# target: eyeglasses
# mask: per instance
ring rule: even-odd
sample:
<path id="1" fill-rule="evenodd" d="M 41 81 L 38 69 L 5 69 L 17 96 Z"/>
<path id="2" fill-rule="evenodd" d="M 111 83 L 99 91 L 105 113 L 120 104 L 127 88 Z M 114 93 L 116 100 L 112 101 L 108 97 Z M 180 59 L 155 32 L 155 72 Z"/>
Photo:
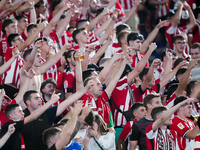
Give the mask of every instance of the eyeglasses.
<path id="1" fill-rule="evenodd" d="M 187 43 L 185 42 L 178 42 L 174 44 L 177 44 L 182 45 L 180 44 L 184 45 Z"/>

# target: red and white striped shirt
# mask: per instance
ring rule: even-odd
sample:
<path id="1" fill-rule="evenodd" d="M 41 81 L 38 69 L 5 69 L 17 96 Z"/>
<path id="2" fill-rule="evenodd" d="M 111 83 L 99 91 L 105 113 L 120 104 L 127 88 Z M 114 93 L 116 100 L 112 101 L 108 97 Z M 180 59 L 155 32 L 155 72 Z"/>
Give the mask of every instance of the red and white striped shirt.
<path id="1" fill-rule="evenodd" d="M 126 76 L 121 79 L 120 79 L 112 93 L 112 96 L 113 100 L 118 107 L 122 110 L 122 112 L 130 110 L 131 104 L 132 106 L 131 96 L 129 92 L 129 90 L 127 80 L 127 76 Z M 113 106 L 114 114 L 113 113 L 114 117 L 114 125 L 117 126 L 124 126 L 127 122 L 123 114 L 121 113 Z M 135 88 L 135 84 L 130 85 L 131 87 L 131 89 L 133 89 Z"/>
<path id="2" fill-rule="evenodd" d="M 200 133 L 195 137 L 194 144 L 194 150 L 200 150 Z"/>
<path id="3" fill-rule="evenodd" d="M 167 15 L 168 12 L 169 14 L 169 7 L 168 3 L 164 3 L 166 4 L 162 4 L 156 5 L 156 17 L 159 18 Z M 163 0 L 156 0 L 160 2 L 165 1 Z"/>
<path id="4" fill-rule="evenodd" d="M 190 138 L 186 138 L 183 136 L 185 136 L 187 132 L 194 128 L 196 125 L 192 120 L 188 119 L 183 120 L 183 119 L 177 116 L 175 116 L 172 120 L 172 125 L 170 125 L 170 129 L 173 130 L 175 130 L 178 134 L 181 141 L 181 144 L 184 150 L 188 150 L 193 149 L 194 140 L 188 139 Z"/>

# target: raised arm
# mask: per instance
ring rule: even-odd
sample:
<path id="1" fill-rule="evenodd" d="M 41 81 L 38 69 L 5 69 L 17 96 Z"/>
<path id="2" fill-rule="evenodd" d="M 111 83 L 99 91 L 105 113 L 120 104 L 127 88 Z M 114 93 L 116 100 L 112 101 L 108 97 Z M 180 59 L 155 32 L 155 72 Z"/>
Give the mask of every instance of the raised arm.
<path id="1" fill-rule="evenodd" d="M 17 47 L 12 51 L 12 53 L 13 55 L 11 59 L 10 59 L 0 67 L 0 75 L 2 75 L 10 66 L 18 56 L 19 55 L 19 51 Z"/>
<path id="2" fill-rule="evenodd" d="M 80 101 L 76 103 L 74 108 L 70 108 L 72 109 L 70 110 L 72 115 L 71 114 L 70 118 L 63 128 L 62 131 L 61 135 L 60 133 L 60 138 L 58 140 L 55 144 L 56 149 L 58 150 L 62 150 L 63 148 L 64 147 L 69 143 L 70 139 L 75 127 L 78 117 L 79 113 L 81 112 L 82 104 Z"/>
<path id="3" fill-rule="evenodd" d="M 191 71 L 195 66 L 197 62 L 195 61 L 197 60 L 191 60 L 189 64 L 189 66 L 185 73 L 183 75 L 181 79 L 175 92 L 176 96 L 178 96 L 182 94 L 182 93 L 185 89 L 187 85 Z"/>
<path id="4" fill-rule="evenodd" d="M 38 35 L 46 26 L 46 22 L 42 22 L 41 24 L 41 21 L 36 31 L 30 36 L 25 40 L 27 41 L 25 41 L 20 45 L 18 45 L 18 48 L 20 52 L 24 50 L 27 46 L 31 45 Z"/>
<path id="5" fill-rule="evenodd" d="M 37 74 L 40 75 L 44 73 L 52 66 L 56 63 L 58 62 L 58 61 L 62 56 L 65 51 L 70 49 L 71 45 L 72 44 L 66 43 L 60 51 L 52 56 L 49 60 L 48 58 L 48 61 L 44 63 L 41 67 L 37 68 L 36 71 Z"/>
<path id="6" fill-rule="evenodd" d="M 122 22 L 125 23 L 127 23 L 129 21 L 133 14 L 137 9 L 140 4 L 141 1 L 139 0 L 135 0 L 134 3 L 133 7 L 131 9 L 126 15 L 123 19 L 122 17 Z"/>
<path id="7" fill-rule="evenodd" d="M 87 85 L 75 93 L 71 95 L 64 101 L 58 105 L 56 116 L 58 116 L 69 106 L 75 102 L 83 96 L 83 94 L 87 92 L 87 91 L 94 83 L 93 81 L 89 81 Z"/>
<path id="8" fill-rule="evenodd" d="M 17 10 L 24 2 L 24 0 L 22 0 L 12 6 L 10 10 L 10 14 L 11 14 Z"/>
<path id="9" fill-rule="evenodd" d="M 66 28 L 69 24 L 72 14 L 72 10 L 68 10 L 67 14 L 63 20 L 62 18 L 61 25 L 57 31 L 56 32 L 59 39 L 63 34 L 66 29 Z"/>
<path id="10" fill-rule="evenodd" d="M 109 83 L 106 89 L 105 90 L 105 91 L 107 94 L 110 99 L 110 97 L 116 85 L 120 78 L 122 73 L 123 73 L 126 63 L 126 59 L 125 58 L 121 58 L 123 59 L 119 68 L 115 73 L 113 77 L 112 78 L 112 79 Z M 119 61 L 118 63 L 120 63 Z"/>
<path id="11" fill-rule="evenodd" d="M 4 9 L 3 8 L 3 6 L 5 6 L 7 0 L 1 0 L 0 3 L 0 10 Z"/>
<path id="12" fill-rule="evenodd" d="M 191 9 L 191 8 L 185 0 L 184 5 L 184 7 L 187 11 L 188 9 L 189 17 L 189 23 L 185 26 L 187 27 L 187 31 L 193 30 L 191 29 L 195 26 L 196 22 L 194 15 Z"/>
<path id="13" fill-rule="evenodd" d="M 98 64 L 97 63 L 100 59 L 107 49 L 111 41 L 113 36 L 111 35 L 110 35 L 107 41 L 105 41 L 107 42 L 103 44 L 103 45 L 92 58 L 90 61 L 92 63 Z"/>
<path id="14" fill-rule="evenodd" d="M 149 49 L 145 55 L 139 62 L 135 67 L 134 70 L 131 71 L 128 75 L 127 81 L 129 85 L 130 84 L 131 84 L 134 78 L 139 75 L 139 74 L 143 69 L 145 66 L 145 65 L 152 53 L 157 47 L 158 46 L 154 43 L 150 43 L 152 44 L 149 46 Z"/>
<path id="15" fill-rule="evenodd" d="M 184 65 L 185 65 L 185 63 L 183 60 L 179 65 L 175 66 L 177 67 L 175 68 L 170 72 L 164 76 L 160 82 L 160 88 L 164 87 L 175 75 L 180 68 Z"/>
<path id="16" fill-rule="evenodd" d="M 59 20 L 61 16 L 65 10 L 69 9 L 68 5 L 67 4 L 61 8 L 59 12 L 55 15 L 49 23 L 47 27 L 45 28 L 43 32 L 43 36 L 49 36 L 49 34 L 55 26 L 56 24 Z"/>
<path id="17" fill-rule="evenodd" d="M 8 130 L 4 136 L 0 139 L 0 148 L 4 145 L 9 138 L 15 131 L 15 127 L 13 126 L 17 123 L 12 123 L 14 124 L 10 124 L 8 127 Z"/>
<path id="18" fill-rule="evenodd" d="M 195 101 L 197 101 L 197 97 L 200 91 L 200 81 L 195 87 L 193 91 L 190 96 L 190 97 L 195 99 Z"/>
<path id="19" fill-rule="evenodd" d="M 144 78 L 142 83 L 141 86 L 142 92 L 143 90 L 144 92 L 149 85 L 149 81 L 150 83 L 153 78 L 154 74 L 154 70 L 156 66 L 160 65 L 161 62 L 160 59 L 154 59 L 148 72 L 145 78 Z"/>
<path id="20" fill-rule="evenodd" d="M 195 99 L 188 98 L 190 99 L 187 99 L 170 108 L 170 109 L 163 113 L 161 117 L 156 120 L 153 124 L 152 128 L 154 132 L 162 125 L 164 121 L 165 121 L 173 115 L 171 114 L 174 114 L 178 109 L 179 108 L 185 104 L 189 104 Z"/>
<path id="21" fill-rule="evenodd" d="M 90 31 L 94 28 L 101 18 L 103 16 L 109 13 L 109 10 L 106 8 L 104 8 L 103 12 L 98 15 L 98 16 L 94 18 L 86 28 L 87 31 Z"/>
<path id="22" fill-rule="evenodd" d="M 157 24 L 153 30 L 148 36 L 147 38 L 142 45 L 141 50 L 140 48 L 140 53 L 143 54 L 145 53 L 148 47 L 153 40 L 154 40 L 158 33 L 160 28 L 161 28 L 168 25 L 169 23 L 169 21 L 167 20 L 162 21 L 160 20 L 158 24 Z"/>
<path id="23" fill-rule="evenodd" d="M 75 55 L 76 61 L 76 75 L 75 73 L 76 77 L 76 91 L 77 91 L 84 88 L 82 76 L 82 68 L 81 61 L 77 58 L 81 55 L 79 51 L 77 51 Z"/>
<path id="24" fill-rule="evenodd" d="M 180 3 L 177 5 L 177 9 L 178 8 L 172 20 L 172 25 L 173 27 L 177 27 L 180 22 L 181 16 L 183 5 L 184 4 Z"/>

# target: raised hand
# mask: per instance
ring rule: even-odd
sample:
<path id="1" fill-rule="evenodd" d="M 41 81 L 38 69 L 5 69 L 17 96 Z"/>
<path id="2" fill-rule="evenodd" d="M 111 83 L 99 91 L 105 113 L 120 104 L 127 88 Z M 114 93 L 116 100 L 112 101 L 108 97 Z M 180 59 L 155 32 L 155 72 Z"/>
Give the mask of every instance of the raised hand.
<path id="1" fill-rule="evenodd" d="M 159 23 L 155 26 L 160 29 L 161 28 L 165 26 L 168 26 L 170 22 L 169 20 L 162 20 L 164 21 L 159 20 Z"/>
<path id="2" fill-rule="evenodd" d="M 159 59 L 154 59 L 151 65 L 153 65 L 153 67 L 156 67 L 160 65 L 161 64 L 161 60 Z"/>
<path id="3" fill-rule="evenodd" d="M 189 67 L 187 68 L 191 69 L 194 68 L 197 64 L 197 60 L 191 60 L 189 63 Z"/>
<path id="4" fill-rule="evenodd" d="M 151 43 L 149 46 L 149 50 L 150 50 L 154 51 L 157 47 L 156 43 Z"/>
<path id="5" fill-rule="evenodd" d="M 55 95 L 55 90 L 51 96 L 51 99 L 50 100 L 54 103 L 56 103 L 59 99 L 59 97 L 60 93 L 56 94 Z"/>
<path id="6" fill-rule="evenodd" d="M 12 50 L 12 54 L 14 58 L 17 58 L 18 57 L 20 52 L 19 51 L 18 47 L 16 47 Z"/>
<path id="7" fill-rule="evenodd" d="M 8 127 L 8 132 L 10 135 L 14 133 L 15 131 L 15 127 L 13 126 L 17 123 L 12 123 L 14 124 L 10 124 Z"/>
<path id="8" fill-rule="evenodd" d="M 28 71 L 24 70 L 25 75 L 29 78 L 32 79 L 36 74 L 36 72 L 32 69 L 31 69 L 27 72 Z"/>
<path id="9" fill-rule="evenodd" d="M 65 50 L 69 50 L 70 49 L 72 45 L 70 43 L 66 43 L 63 47 Z"/>

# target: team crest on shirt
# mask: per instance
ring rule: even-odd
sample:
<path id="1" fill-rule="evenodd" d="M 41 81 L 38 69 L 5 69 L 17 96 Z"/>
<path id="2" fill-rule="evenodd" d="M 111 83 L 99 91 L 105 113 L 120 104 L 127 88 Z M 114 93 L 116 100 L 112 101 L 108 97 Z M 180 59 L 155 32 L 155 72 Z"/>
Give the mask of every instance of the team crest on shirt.
<path id="1" fill-rule="evenodd" d="M 181 123 L 180 122 L 177 126 L 182 130 L 184 127 L 185 126 Z"/>
<path id="2" fill-rule="evenodd" d="M 68 81 L 64 81 L 64 88 L 67 88 L 68 86 Z"/>

